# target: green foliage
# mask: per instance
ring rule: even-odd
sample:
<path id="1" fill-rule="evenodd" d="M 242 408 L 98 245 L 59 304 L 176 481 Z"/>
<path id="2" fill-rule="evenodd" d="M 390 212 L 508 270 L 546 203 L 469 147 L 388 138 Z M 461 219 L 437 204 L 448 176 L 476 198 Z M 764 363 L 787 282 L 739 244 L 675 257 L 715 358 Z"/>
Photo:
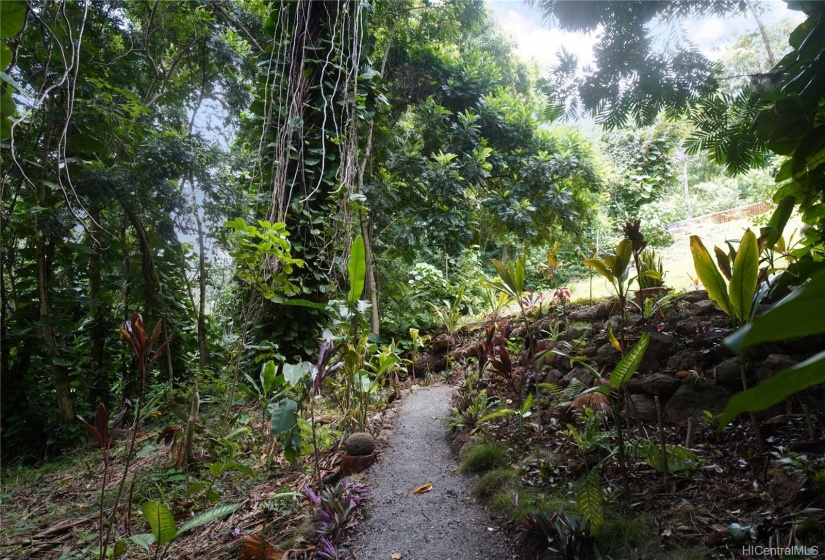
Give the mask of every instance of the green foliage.
<path id="1" fill-rule="evenodd" d="M 598 478 L 598 468 L 593 468 L 588 473 L 576 486 L 576 501 L 578 509 L 581 514 L 589 523 L 594 532 L 598 532 L 604 521 L 603 513 L 604 493 Z"/>
<path id="2" fill-rule="evenodd" d="M 649 334 L 645 332 L 641 336 L 639 340 L 622 358 L 612 371 L 609 377 L 609 382 L 615 389 L 620 391 L 636 371 L 643 358 L 645 352 L 649 343 L 650 338 Z"/>
<path id="3" fill-rule="evenodd" d="M 459 289 L 453 302 L 444 301 L 445 307 L 439 307 L 433 304 L 430 304 L 433 311 L 439 318 L 449 334 L 454 333 L 462 316 L 461 308 L 464 299 L 465 287 L 462 285 Z"/>
<path id="4" fill-rule="evenodd" d="M 562 507 L 551 513 L 549 505 L 544 505 L 526 516 L 522 524 L 528 531 L 539 534 L 545 537 L 549 551 L 554 552 L 566 560 L 587 560 L 602 557 L 595 545 L 590 523 L 586 518 L 573 513 L 569 513 Z"/>
<path id="5" fill-rule="evenodd" d="M 664 286 L 664 270 L 662 257 L 653 250 L 648 248 L 641 252 L 639 258 L 639 266 L 638 277 L 641 288 L 652 288 Z M 654 274 L 647 274 L 649 272 Z"/>
<path id="6" fill-rule="evenodd" d="M 755 235 L 748 229 L 742 237 L 739 250 L 732 259 L 719 249 L 715 248 L 719 269 L 715 264 L 706 248 L 697 236 L 691 236 L 691 250 L 697 274 L 708 292 L 709 296 L 731 320 L 741 325 L 752 319 L 758 301 L 755 301 L 758 273 L 759 250 Z"/>
<path id="7" fill-rule="evenodd" d="M 526 257 L 522 256 L 514 259 L 505 263 L 494 259 L 493 263 L 498 274 L 498 279 L 490 284 L 496 289 L 504 293 L 521 304 L 522 295 L 525 289 L 525 269 Z"/>
<path id="8" fill-rule="evenodd" d="M 616 245 L 613 255 L 607 255 L 599 259 L 595 258 L 585 259 L 584 262 L 585 266 L 591 267 L 599 274 L 610 282 L 615 295 L 618 299 L 623 315 L 625 305 L 627 300 L 627 296 L 632 280 L 628 279 L 629 267 L 631 260 L 633 244 L 629 239 L 624 239 Z"/>
<path id="9" fill-rule="evenodd" d="M 473 494 L 480 498 L 489 498 L 510 484 L 518 476 L 518 472 L 512 469 L 506 468 L 502 468 L 489 471 L 483 474 L 478 480 L 473 483 L 472 490 Z"/>
<path id="10" fill-rule="evenodd" d="M 682 446 L 678 445 L 666 444 L 666 451 L 668 472 L 677 475 L 687 475 L 698 467 L 700 461 L 694 452 Z M 645 439 L 638 439 L 629 444 L 630 453 L 642 459 L 649 465 L 660 472 L 664 472 L 664 466 L 662 463 L 662 455 L 660 445 L 649 440 Z"/>
<path id="11" fill-rule="evenodd" d="M 488 396 L 486 390 L 482 390 L 475 394 L 468 389 L 463 392 L 461 401 L 453 409 L 448 421 L 448 431 L 454 432 L 466 429 L 473 431 L 482 423 L 482 419 L 488 418 L 489 415 L 497 400 Z"/>
<path id="12" fill-rule="evenodd" d="M 364 288 L 366 272 L 366 263 L 364 243 L 362 236 L 358 235 L 353 242 L 350 248 L 350 254 L 347 266 L 349 282 L 349 289 L 346 301 L 349 306 L 353 307 L 361 297 Z"/>
<path id="13" fill-rule="evenodd" d="M 611 442 L 612 436 L 610 432 L 605 430 L 604 419 L 604 412 L 585 408 L 583 412 L 583 424 L 580 430 L 573 425 L 568 423 L 566 432 L 573 441 L 581 454 L 585 455 L 597 449 L 610 451 L 612 447 Z"/>
<path id="14" fill-rule="evenodd" d="M 227 516 L 240 508 L 244 504 L 228 504 L 214 507 L 209 510 L 202 512 L 187 520 L 178 527 L 170 510 L 163 504 L 150 501 L 142 505 L 144 516 L 152 532 L 144 534 L 133 535 L 129 540 L 138 545 L 146 551 L 150 558 L 165 558 L 170 546 L 180 535 L 188 531 L 213 522 Z M 152 543 L 156 545 L 157 549 L 154 555 L 149 554 Z"/>
<path id="15" fill-rule="evenodd" d="M 507 464 L 508 456 L 508 449 L 499 443 L 480 443 L 471 447 L 464 456 L 461 467 L 461 472 L 472 473 L 479 473 L 503 467 Z"/>

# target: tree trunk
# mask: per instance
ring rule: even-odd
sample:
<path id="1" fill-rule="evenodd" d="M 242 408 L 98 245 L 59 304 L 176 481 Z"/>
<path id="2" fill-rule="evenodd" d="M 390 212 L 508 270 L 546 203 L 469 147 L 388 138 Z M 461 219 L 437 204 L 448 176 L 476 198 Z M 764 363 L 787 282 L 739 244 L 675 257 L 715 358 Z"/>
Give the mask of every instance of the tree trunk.
<path id="1" fill-rule="evenodd" d="M 378 301 L 378 294 L 376 278 L 374 269 L 373 250 L 372 221 L 371 215 L 367 218 L 363 212 L 360 215 L 361 234 L 364 241 L 366 268 L 366 284 L 367 294 L 371 303 L 370 314 L 370 325 L 371 333 L 376 334 L 380 334 L 380 319 Z"/>
<path id="2" fill-rule="evenodd" d="M 766 30 L 756 10 L 752 0 L 745 0 L 756 22 L 766 50 L 768 62 L 771 68 L 775 67 L 777 64 Z"/>
<path id="3" fill-rule="evenodd" d="M 198 267 L 199 275 L 199 299 L 197 313 L 197 331 L 199 355 L 199 368 L 202 373 L 206 368 L 208 363 L 207 344 L 207 336 L 205 315 L 207 279 L 203 224 L 197 206 L 195 206 L 195 215 L 198 235 L 199 257 L 199 263 Z"/>

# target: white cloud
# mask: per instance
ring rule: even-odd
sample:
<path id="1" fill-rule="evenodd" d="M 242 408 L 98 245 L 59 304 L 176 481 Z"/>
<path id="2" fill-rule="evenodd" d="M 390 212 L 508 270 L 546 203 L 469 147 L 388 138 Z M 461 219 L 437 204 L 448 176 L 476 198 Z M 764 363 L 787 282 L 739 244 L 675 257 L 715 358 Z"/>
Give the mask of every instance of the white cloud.
<path id="1" fill-rule="evenodd" d="M 528 10 L 518 4 L 512 2 L 488 1 L 501 28 L 516 41 L 518 55 L 527 60 L 534 59 L 542 69 L 548 69 L 557 62 L 557 52 L 563 47 L 579 57 L 580 64 L 592 64 L 594 60 L 593 47 L 597 40 L 596 34 L 573 33 L 550 27 L 542 21 L 538 13 L 533 10 Z"/>

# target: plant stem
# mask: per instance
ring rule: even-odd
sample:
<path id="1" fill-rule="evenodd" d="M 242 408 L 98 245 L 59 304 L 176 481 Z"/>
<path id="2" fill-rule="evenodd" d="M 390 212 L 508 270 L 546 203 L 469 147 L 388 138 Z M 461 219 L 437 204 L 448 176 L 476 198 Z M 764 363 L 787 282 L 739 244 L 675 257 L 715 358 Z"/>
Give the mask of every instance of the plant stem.
<path id="1" fill-rule="evenodd" d="M 755 412 L 750 412 L 749 415 L 751 422 L 753 433 L 757 441 L 758 448 L 760 452 L 764 452 L 764 446 L 761 435 L 760 425 Z M 748 390 L 747 372 L 747 366 L 745 357 L 744 355 L 740 357 L 740 374 L 744 392 Z"/>
<path id="2" fill-rule="evenodd" d="M 630 497 L 629 482 L 627 470 L 626 457 L 622 424 L 622 419 L 620 414 L 619 405 L 620 400 L 617 400 L 613 406 L 617 437 L 617 441 L 618 445 L 617 452 L 622 481 L 623 491 L 623 496 L 622 500 L 625 505 L 629 504 Z"/>
<path id="3" fill-rule="evenodd" d="M 314 388 L 311 388 L 310 411 L 311 431 L 314 454 L 316 486 L 320 492 L 321 487 L 320 470 L 320 463 L 316 432 L 315 418 L 314 413 L 315 394 Z"/>

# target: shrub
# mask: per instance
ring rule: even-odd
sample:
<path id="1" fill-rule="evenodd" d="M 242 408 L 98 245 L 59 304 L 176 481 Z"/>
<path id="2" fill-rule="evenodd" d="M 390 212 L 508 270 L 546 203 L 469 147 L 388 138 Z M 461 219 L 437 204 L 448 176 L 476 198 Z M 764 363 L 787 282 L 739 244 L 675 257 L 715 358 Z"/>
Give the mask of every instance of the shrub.
<path id="1" fill-rule="evenodd" d="M 497 469 L 487 472 L 473 484 L 472 491 L 475 496 L 481 498 L 488 498 L 500 491 L 504 488 L 516 477 L 517 473 L 515 470 L 505 468 L 503 469 Z"/>
<path id="2" fill-rule="evenodd" d="M 501 467 L 504 467 L 507 463 L 507 456 L 508 452 L 506 448 L 500 444 L 496 443 L 481 443 L 470 448 L 466 454 L 461 467 L 461 471 L 467 473 L 480 473 Z"/>

